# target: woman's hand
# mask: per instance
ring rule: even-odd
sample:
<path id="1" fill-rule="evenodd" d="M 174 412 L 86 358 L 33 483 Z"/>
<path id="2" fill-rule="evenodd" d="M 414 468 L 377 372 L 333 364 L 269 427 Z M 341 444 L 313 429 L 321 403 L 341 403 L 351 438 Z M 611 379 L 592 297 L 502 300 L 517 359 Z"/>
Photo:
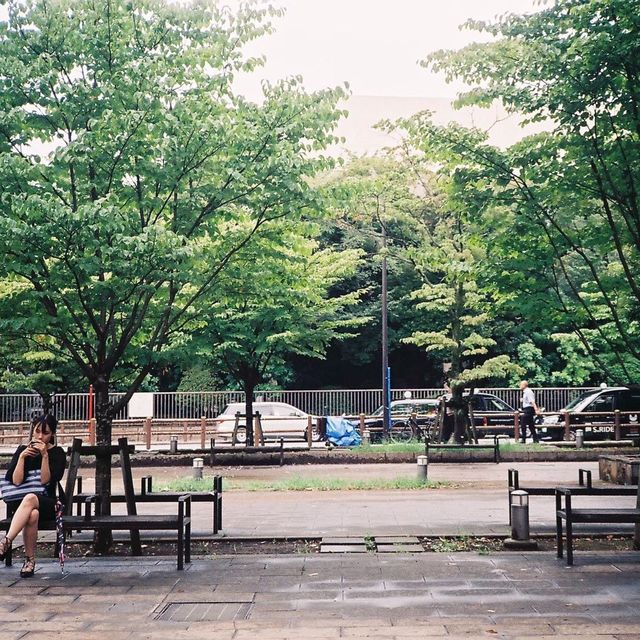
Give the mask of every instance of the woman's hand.
<path id="1" fill-rule="evenodd" d="M 21 453 L 20 456 L 21 459 L 36 457 L 41 452 L 36 448 L 35 443 L 31 442 L 27 446 Z"/>
<path id="2" fill-rule="evenodd" d="M 29 446 L 35 450 L 35 455 L 40 455 L 44 456 L 48 455 L 48 449 L 45 443 L 38 441 L 33 441 Z"/>

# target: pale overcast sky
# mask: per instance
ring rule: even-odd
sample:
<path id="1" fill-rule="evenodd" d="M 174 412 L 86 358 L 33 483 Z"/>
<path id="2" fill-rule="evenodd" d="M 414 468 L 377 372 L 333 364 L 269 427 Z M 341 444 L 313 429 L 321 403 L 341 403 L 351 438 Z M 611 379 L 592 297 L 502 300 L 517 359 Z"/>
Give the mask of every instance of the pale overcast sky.
<path id="1" fill-rule="evenodd" d="M 468 18 L 489 19 L 508 12 L 523 13 L 534 11 L 540 6 L 536 0 L 273 0 L 272 4 L 286 8 L 286 15 L 275 22 L 277 32 L 256 42 L 251 48 L 251 53 L 264 53 L 267 57 L 267 65 L 256 74 L 271 80 L 301 74 L 309 90 L 333 86 L 348 80 L 354 95 L 433 97 L 453 97 L 460 87 L 446 84 L 443 77 L 432 74 L 416 63 L 430 52 L 444 48 L 458 48 L 483 37 L 479 33 L 459 28 Z M 239 87 L 250 97 L 256 97 L 255 84 L 244 80 Z"/>

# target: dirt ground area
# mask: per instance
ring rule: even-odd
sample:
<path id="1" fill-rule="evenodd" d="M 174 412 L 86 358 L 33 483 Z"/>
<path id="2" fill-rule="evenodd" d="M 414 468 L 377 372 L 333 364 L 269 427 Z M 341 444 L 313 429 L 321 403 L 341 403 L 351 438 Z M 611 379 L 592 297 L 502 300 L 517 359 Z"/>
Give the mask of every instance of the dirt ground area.
<path id="1" fill-rule="evenodd" d="M 295 539 L 233 540 L 192 540 L 192 556 L 243 555 L 315 554 L 320 552 L 320 538 L 297 538 Z M 482 554 L 505 551 L 502 537 L 457 536 L 418 537 L 424 552 L 444 553 L 475 552 Z M 615 536 L 579 537 L 574 539 L 574 550 L 579 551 L 632 551 L 633 545 L 631 537 Z M 176 554 L 176 544 L 171 542 L 158 541 L 142 543 L 142 556 L 172 556 Z M 68 542 L 65 549 L 66 556 L 74 558 L 95 556 L 89 542 Z M 114 544 L 109 556 L 127 556 L 131 554 L 130 544 L 119 542 Z M 538 542 L 538 551 L 547 552 L 555 550 L 555 539 L 551 537 L 539 537 Z M 53 557 L 53 543 L 40 543 L 38 552 L 40 557 Z M 22 556 L 22 549 L 15 549 L 16 558 Z M 367 546 L 371 552 L 375 552 L 375 543 Z"/>

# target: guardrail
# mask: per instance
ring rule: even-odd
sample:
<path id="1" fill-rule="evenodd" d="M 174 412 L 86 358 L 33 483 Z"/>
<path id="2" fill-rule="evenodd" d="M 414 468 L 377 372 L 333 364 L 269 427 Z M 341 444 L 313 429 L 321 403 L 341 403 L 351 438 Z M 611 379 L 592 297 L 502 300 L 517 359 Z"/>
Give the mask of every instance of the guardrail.
<path id="1" fill-rule="evenodd" d="M 380 389 L 345 389 L 341 390 L 267 390 L 254 392 L 254 401 L 279 401 L 288 403 L 309 414 L 318 415 L 356 415 L 360 413 L 371 414 L 382 404 L 382 393 Z M 244 402 L 245 395 L 242 391 L 227 390 L 223 391 L 189 392 L 153 392 L 153 417 L 157 419 L 198 419 L 202 416 L 209 418 L 217 416 L 228 403 Z M 42 410 L 42 399 L 36 394 L 0 394 L 0 423 L 27 421 Z M 80 421 L 89 419 L 89 394 L 85 393 L 54 394 L 51 399 L 54 414 L 62 421 Z M 549 411 L 557 411 L 583 392 L 594 387 L 563 387 L 559 388 L 534 388 L 539 406 L 544 407 Z M 414 399 L 439 398 L 444 392 L 443 388 L 404 388 L 392 390 L 392 400 L 401 400 L 408 394 Z M 487 388 L 476 390 L 495 394 L 513 407 L 519 406 L 521 394 L 519 390 L 511 388 Z M 133 418 L 126 407 L 115 416 L 119 421 Z M 114 401 L 122 397 L 123 393 L 113 393 L 109 396 Z"/>

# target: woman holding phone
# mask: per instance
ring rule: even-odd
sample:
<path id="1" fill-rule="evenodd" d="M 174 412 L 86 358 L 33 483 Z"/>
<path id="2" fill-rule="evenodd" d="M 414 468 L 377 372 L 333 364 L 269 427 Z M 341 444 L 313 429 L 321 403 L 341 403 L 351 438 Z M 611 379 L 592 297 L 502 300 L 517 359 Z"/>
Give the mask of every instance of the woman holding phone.
<path id="1" fill-rule="evenodd" d="M 30 472 L 39 470 L 42 490 L 27 494 L 22 499 L 7 503 L 9 512 L 13 514 L 8 532 L 0 542 L 0 561 L 3 560 L 17 535 L 22 531 L 24 544 L 25 560 L 20 573 L 21 577 L 32 577 L 35 570 L 35 551 L 39 522 L 55 520 L 56 488 L 63 476 L 66 464 L 66 457 L 63 449 L 55 444 L 55 436 L 57 428 L 57 421 L 55 417 L 47 414 L 33 420 L 29 445 L 19 445 L 13 456 L 5 479 L 17 486 L 23 483 Z"/>

